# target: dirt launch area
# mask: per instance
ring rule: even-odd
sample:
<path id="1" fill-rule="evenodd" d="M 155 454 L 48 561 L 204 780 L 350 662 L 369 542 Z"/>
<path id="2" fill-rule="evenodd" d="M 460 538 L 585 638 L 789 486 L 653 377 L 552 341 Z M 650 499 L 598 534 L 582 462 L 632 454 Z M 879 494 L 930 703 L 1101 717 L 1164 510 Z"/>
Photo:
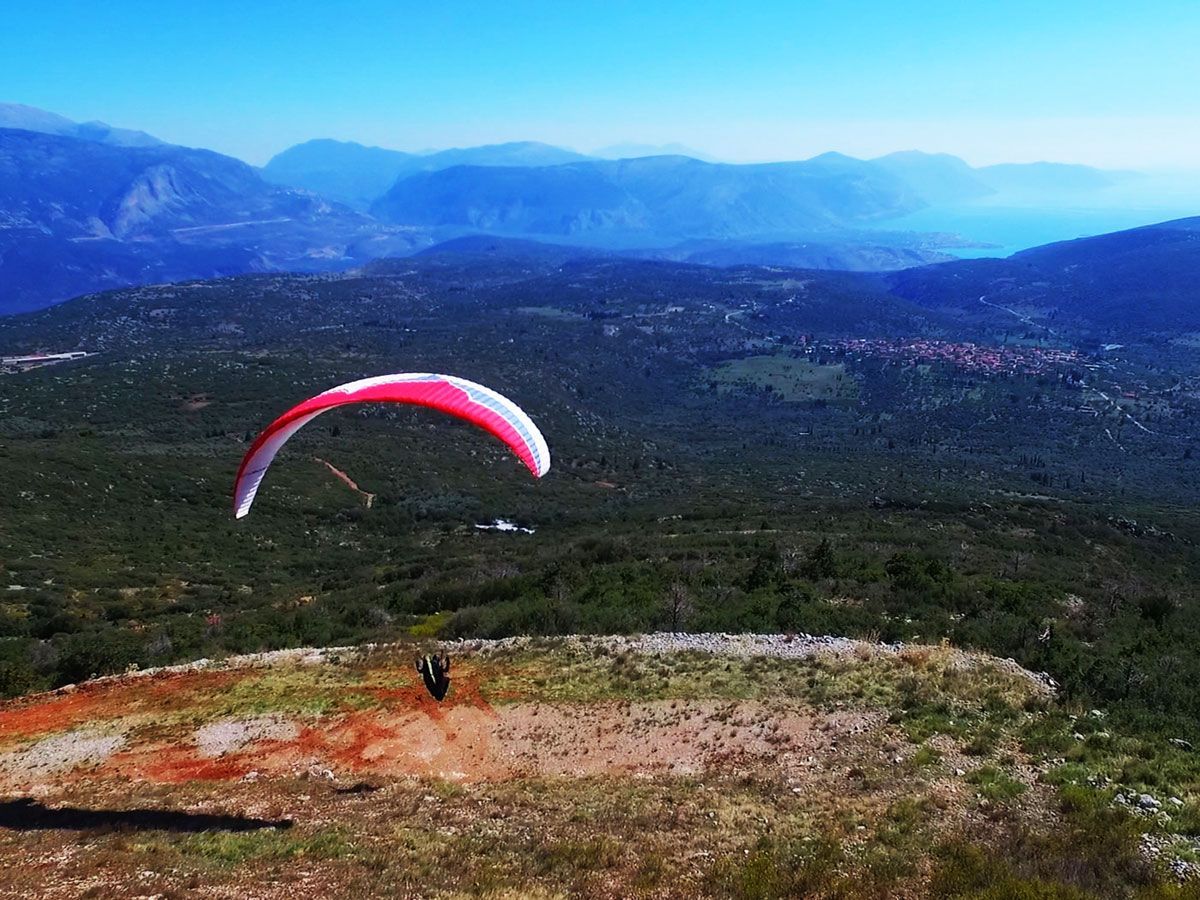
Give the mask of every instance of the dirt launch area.
<path id="1" fill-rule="evenodd" d="M 966 745 L 997 708 L 1028 717 L 1051 694 L 1044 682 L 1008 664 L 943 648 L 893 648 L 848 642 L 715 638 L 709 645 L 649 635 L 643 639 L 478 642 L 453 646 L 452 688 L 442 704 L 430 698 L 413 667 L 416 645 L 358 650 L 293 651 L 98 680 L 0 705 L 0 896 L 152 896 L 275 897 L 306 891 L 315 896 L 720 896 L 751 855 L 782 840 L 817 861 L 834 839 L 849 856 L 834 867 L 863 887 L 862 866 L 909 866 L 888 876 L 889 890 L 903 892 L 925 876 L 906 849 L 978 823 L 981 799 L 969 775 L 987 764 Z M 1044 806 L 1036 771 L 1009 747 L 1004 777 L 1019 787 L 1028 810 Z M 920 720 L 931 710 L 962 720 L 958 737 L 924 733 Z"/>

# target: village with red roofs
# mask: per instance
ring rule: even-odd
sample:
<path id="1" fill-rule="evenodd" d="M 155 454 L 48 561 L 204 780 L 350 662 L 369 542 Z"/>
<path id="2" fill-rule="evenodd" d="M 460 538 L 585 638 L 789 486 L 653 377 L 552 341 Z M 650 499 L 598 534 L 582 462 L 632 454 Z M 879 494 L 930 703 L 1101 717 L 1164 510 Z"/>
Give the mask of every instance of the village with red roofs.
<path id="1" fill-rule="evenodd" d="M 920 364 L 948 364 L 963 370 L 993 376 L 1042 374 L 1065 365 L 1093 369 L 1097 365 L 1074 350 L 1033 346 L 989 346 L 966 342 L 956 342 L 919 338 L 882 339 L 864 339 L 856 338 L 832 342 L 829 346 L 836 351 L 858 358 L 876 358 L 893 359 Z"/>

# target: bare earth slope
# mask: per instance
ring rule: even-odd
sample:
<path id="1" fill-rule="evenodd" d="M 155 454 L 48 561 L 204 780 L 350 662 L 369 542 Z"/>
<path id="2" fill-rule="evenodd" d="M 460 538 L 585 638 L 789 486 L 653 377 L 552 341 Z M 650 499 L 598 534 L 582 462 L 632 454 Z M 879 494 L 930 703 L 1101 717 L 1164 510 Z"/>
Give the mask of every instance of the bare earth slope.
<path id="1" fill-rule="evenodd" d="M 417 646 L 287 651 L 106 678 L 0 705 L 0 896 L 445 896 L 785 896 L 789 895 L 922 896 L 937 875 L 929 847 L 965 836 L 997 833 L 1057 815 L 1041 764 L 1013 736 L 1047 716 L 1053 687 L 1014 664 L 943 647 L 894 647 L 839 639 L 777 636 L 652 635 L 639 638 L 524 639 L 444 645 L 454 656 L 452 690 L 442 705 L 428 697 L 412 665 Z"/>

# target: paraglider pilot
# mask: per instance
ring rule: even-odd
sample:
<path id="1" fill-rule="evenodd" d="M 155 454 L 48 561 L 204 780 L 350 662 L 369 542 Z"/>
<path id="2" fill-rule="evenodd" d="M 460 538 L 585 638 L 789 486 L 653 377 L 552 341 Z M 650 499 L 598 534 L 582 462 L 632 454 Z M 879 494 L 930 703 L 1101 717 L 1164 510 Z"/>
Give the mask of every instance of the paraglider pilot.
<path id="1" fill-rule="evenodd" d="M 450 685 L 449 673 L 450 667 L 450 656 L 446 654 L 441 656 L 435 655 L 426 655 L 416 661 L 416 669 L 421 675 L 425 685 L 431 695 L 440 702 L 445 697 Z"/>

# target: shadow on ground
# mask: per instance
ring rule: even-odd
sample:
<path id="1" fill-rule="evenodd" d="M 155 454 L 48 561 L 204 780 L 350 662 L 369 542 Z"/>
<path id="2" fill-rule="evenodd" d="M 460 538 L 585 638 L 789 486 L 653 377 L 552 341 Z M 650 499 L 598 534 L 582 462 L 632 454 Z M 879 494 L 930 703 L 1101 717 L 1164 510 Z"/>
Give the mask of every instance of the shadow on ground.
<path id="1" fill-rule="evenodd" d="M 200 832 L 213 830 L 237 832 L 271 828 L 278 829 L 291 828 L 292 820 L 271 820 L 231 815 L 196 813 L 154 809 L 88 809 L 69 807 L 55 808 L 45 806 L 29 797 L 0 802 L 0 827 L 17 831 L 122 829 L 155 830 L 178 832 Z"/>

